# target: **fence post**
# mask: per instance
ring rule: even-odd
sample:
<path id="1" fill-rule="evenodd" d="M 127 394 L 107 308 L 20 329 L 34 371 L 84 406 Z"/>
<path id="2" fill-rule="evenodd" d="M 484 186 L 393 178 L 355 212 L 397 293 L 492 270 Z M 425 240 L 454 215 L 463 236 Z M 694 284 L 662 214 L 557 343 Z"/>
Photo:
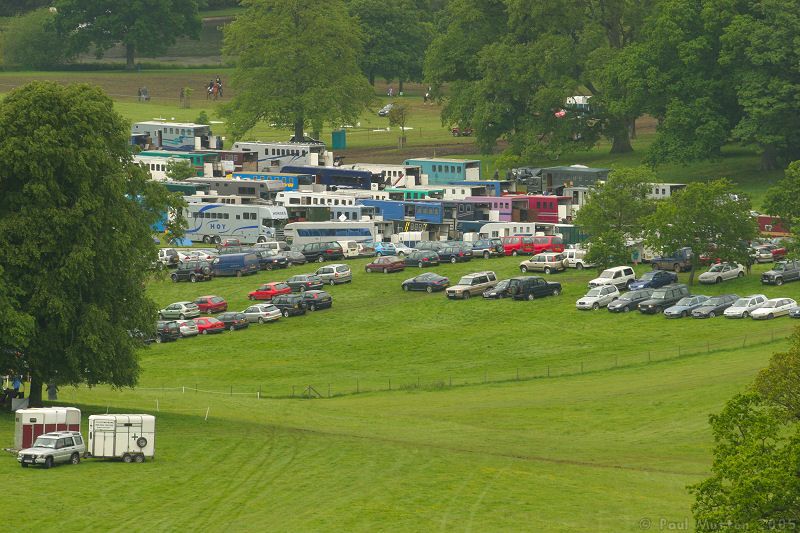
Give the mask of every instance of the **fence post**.
<path id="1" fill-rule="evenodd" d="M 652 351 L 648 350 L 648 363 L 652 362 L 651 361 L 651 352 Z"/>
<path id="2" fill-rule="evenodd" d="M 449 379 L 449 386 L 452 387 L 452 376 L 450 376 Z"/>
<path id="3" fill-rule="evenodd" d="M 775 331 L 776 330 L 772 329 L 771 335 L 771 339 L 774 343 L 775 337 Z"/>
<path id="4" fill-rule="evenodd" d="M 743 349 L 746 345 L 746 341 L 747 337 L 746 334 L 743 338 L 742 348 L 743 346 Z"/>
<path id="5" fill-rule="evenodd" d="M 232 396 L 232 390 L 233 388 L 231 384 L 230 389 L 230 396 Z"/>
<path id="6" fill-rule="evenodd" d="M 548 364 L 547 369 L 547 377 L 550 377 L 550 368 Z"/>
<path id="7" fill-rule="evenodd" d="M 357 388 L 356 393 L 360 393 L 359 377 L 358 379 L 357 377 Z"/>
<path id="8" fill-rule="evenodd" d="M 389 391 L 393 390 L 392 389 L 391 384 L 391 378 L 389 378 L 388 381 Z"/>
<path id="9" fill-rule="evenodd" d="M 516 379 L 518 382 L 519 378 L 519 368 L 517 368 L 516 371 Z"/>
<path id="10" fill-rule="evenodd" d="M 681 347 L 682 346 L 678 345 L 678 357 L 682 356 L 681 355 Z"/>
<path id="11" fill-rule="evenodd" d="M 619 356 L 615 355 L 615 369 L 618 365 L 618 357 Z"/>
<path id="12" fill-rule="evenodd" d="M 196 384 L 195 389 L 196 394 L 198 392 L 198 388 L 199 388 L 198 384 Z"/>
<path id="13" fill-rule="evenodd" d="M 707 353 L 710 353 L 710 343 L 711 342 L 707 341 Z"/>
<path id="14" fill-rule="evenodd" d="M 261 398 L 262 388 L 261 384 L 260 386 L 259 384 L 258 396 L 259 400 Z"/>
<path id="15" fill-rule="evenodd" d="M 418 390 L 421 387 L 420 382 L 420 377 L 418 375 L 417 385 Z"/>
<path id="16" fill-rule="evenodd" d="M 581 361 L 580 366 L 580 372 L 583 373 L 584 371 L 584 365 L 583 361 Z"/>
<path id="17" fill-rule="evenodd" d="M 292 389 L 292 397 L 296 396 L 295 395 L 295 387 L 293 384 Z"/>

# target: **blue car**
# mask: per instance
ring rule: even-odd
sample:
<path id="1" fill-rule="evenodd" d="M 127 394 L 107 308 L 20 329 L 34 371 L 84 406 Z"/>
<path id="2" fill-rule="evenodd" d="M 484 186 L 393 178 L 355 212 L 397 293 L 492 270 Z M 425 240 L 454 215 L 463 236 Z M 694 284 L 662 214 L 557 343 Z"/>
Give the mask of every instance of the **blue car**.
<path id="1" fill-rule="evenodd" d="M 397 251 L 395 246 L 393 243 L 383 242 L 377 242 L 374 247 L 376 256 L 390 256 L 397 255 Z"/>
<path id="2" fill-rule="evenodd" d="M 641 278 L 637 279 L 630 283 L 629 288 L 631 290 L 636 290 L 646 288 L 658 288 L 678 281 L 678 277 L 676 273 L 672 271 L 660 270 L 654 270 L 644 274 Z"/>

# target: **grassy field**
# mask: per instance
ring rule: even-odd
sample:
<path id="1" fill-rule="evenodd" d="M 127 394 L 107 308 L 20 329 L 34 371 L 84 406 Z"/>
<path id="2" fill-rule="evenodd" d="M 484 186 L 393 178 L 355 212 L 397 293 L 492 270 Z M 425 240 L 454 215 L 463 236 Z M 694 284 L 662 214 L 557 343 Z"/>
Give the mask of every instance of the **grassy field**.
<path id="1" fill-rule="evenodd" d="M 564 295 L 530 302 L 448 301 L 442 294 L 402 293 L 398 283 L 418 270 L 388 275 L 363 273 L 364 260 L 352 261 L 354 283 L 331 288 L 334 308 L 242 331 L 154 346 L 142 353 L 143 373 L 139 389 L 114 391 L 104 387 L 61 390 L 62 403 L 81 405 L 85 415 L 102 412 L 148 412 L 158 415 L 157 460 L 140 466 L 89 460 L 77 467 L 21 471 L 12 455 L 0 454 L 0 473 L 24 480 L 14 493 L 40 510 L 25 524 L 36 530 L 57 519 L 68 530 L 92 528 L 92 513 L 63 513 L 61 509 L 99 505 L 123 527 L 168 529 L 211 528 L 290 530 L 429 530 L 638 531 L 641 519 L 679 523 L 690 518 L 690 498 L 684 487 L 701 479 L 708 470 L 711 441 L 706 415 L 719 409 L 727 398 L 746 387 L 774 350 L 782 348 L 793 321 L 667 320 L 662 317 L 576 311 L 574 305 L 592 272 L 551 275 L 565 285 Z M 199 284 L 153 282 L 150 293 L 160 304 L 210 293 L 225 296 L 235 310 L 246 305 L 246 292 L 260 282 L 311 269 L 297 266 L 289 270 Z M 800 284 L 764 289 L 753 276 L 695 292 L 761 292 L 800 297 Z M 490 267 L 503 277 L 516 273 L 516 258 L 501 258 L 435 269 L 452 277 Z M 288 396 L 309 385 L 326 397 L 328 382 L 334 391 L 331 399 L 256 398 L 259 384 L 264 395 Z M 0 442 L 10 443 L 13 430 L 10 415 L 1 415 Z M 72 490 L 55 493 L 40 490 L 69 482 Z M 551 365 L 552 377 L 527 379 Z M 641 351 L 650 348 L 654 356 L 649 364 Z"/>

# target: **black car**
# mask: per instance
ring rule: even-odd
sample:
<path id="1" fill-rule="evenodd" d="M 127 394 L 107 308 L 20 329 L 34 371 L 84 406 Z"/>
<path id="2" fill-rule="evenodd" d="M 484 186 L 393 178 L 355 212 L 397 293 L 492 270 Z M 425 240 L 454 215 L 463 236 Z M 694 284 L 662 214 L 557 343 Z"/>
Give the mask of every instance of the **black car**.
<path id="1" fill-rule="evenodd" d="M 302 265 L 307 263 L 308 261 L 304 255 L 300 251 L 292 250 L 286 250 L 278 253 L 287 259 L 288 263 L 292 265 Z"/>
<path id="2" fill-rule="evenodd" d="M 260 271 L 261 270 L 269 270 L 287 268 L 289 264 L 288 258 L 272 250 L 257 250 L 252 252 L 258 257 Z"/>
<path id="3" fill-rule="evenodd" d="M 473 256 L 481 256 L 485 258 L 504 256 L 504 247 L 500 238 L 492 238 L 490 239 L 482 239 L 472 243 Z"/>
<path id="4" fill-rule="evenodd" d="M 428 266 L 438 266 L 440 263 L 440 259 L 437 252 L 430 250 L 414 251 L 403 258 L 405 266 L 415 266 L 421 268 Z"/>
<path id="5" fill-rule="evenodd" d="M 660 270 L 652 270 L 654 271 L 647 272 L 640 278 L 630 282 L 628 286 L 630 290 L 634 290 L 648 288 L 658 288 L 678 281 L 678 277 L 676 273 L 672 271 Z"/>
<path id="6" fill-rule="evenodd" d="M 693 318 L 713 318 L 719 315 L 723 315 L 724 311 L 740 298 L 738 297 L 740 296 L 733 294 L 724 295 L 712 297 L 705 301 L 701 306 L 694 309 L 691 314 Z"/>
<path id="7" fill-rule="evenodd" d="M 297 275 L 291 277 L 286 280 L 286 284 L 290 286 L 293 292 L 303 292 L 309 290 L 318 290 L 324 288 L 324 281 L 319 276 L 308 274 L 303 274 Z"/>
<path id="8" fill-rule="evenodd" d="M 432 272 L 427 272 L 413 278 L 405 280 L 401 285 L 402 289 L 405 291 L 426 291 L 429 293 L 446 289 L 449 285 L 449 278 L 437 274 Z"/>
<path id="9" fill-rule="evenodd" d="M 232 331 L 249 327 L 249 322 L 246 315 L 240 312 L 226 312 L 216 316 L 216 318 L 224 324 L 226 328 Z"/>
<path id="10" fill-rule="evenodd" d="M 667 308 L 673 305 L 683 298 L 690 295 L 688 287 L 683 284 L 672 284 L 654 290 L 650 298 L 639 303 L 638 308 L 641 313 L 650 314 L 662 313 Z"/>
<path id="11" fill-rule="evenodd" d="M 472 257 L 471 246 L 468 252 L 463 245 L 455 244 L 451 244 L 438 249 L 437 252 L 441 262 L 448 262 L 453 263 L 470 261 Z"/>
<path id="12" fill-rule="evenodd" d="M 176 269 L 171 275 L 172 282 L 184 281 L 188 281 L 192 282 L 210 280 L 213 278 L 213 272 L 211 264 L 206 261 L 187 261 L 179 264 Z"/>
<path id="13" fill-rule="evenodd" d="M 157 321 L 156 328 L 155 342 L 159 343 L 176 341 L 181 337 L 180 328 L 176 321 Z"/>
<path id="14" fill-rule="evenodd" d="M 303 300 L 307 309 L 311 311 L 315 311 L 319 309 L 332 308 L 332 296 L 327 292 L 323 290 L 309 290 L 302 293 Z"/>
<path id="15" fill-rule="evenodd" d="M 316 261 L 320 262 L 343 259 L 344 257 L 344 253 L 341 245 L 336 242 L 322 242 L 320 243 L 311 243 L 304 245 L 300 251 L 305 257 L 307 261 Z"/>
<path id="16" fill-rule="evenodd" d="M 303 295 L 299 294 L 285 294 L 272 297 L 271 303 L 280 309 L 284 317 L 306 314 L 306 306 Z"/>
<path id="17" fill-rule="evenodd" d="M 483 298 L 488 299 L 500 299 L 505 298 L 510 296 L 508 289 L 510 282 L 509 278 L 498 282 L 495 286 L 488 290 L 483 293 Z"/>
<path id="18" fill-rule="evenodd" d="M 514 300 L 532 300 L 542 297 L 551 295 L 556 296 L 560 295 L 562 288 L 560 283 L 556 282 L 548 282 L 543 278 L 536 276 L 529 276 L 527 277 L 515 277 L 509 279 L 509 284 L 508 291 Z"/>
<path id="19" fill-rule="evenodd" d="M 608 311 L 613 313 L 622 312 L 628 312 L 638 308 L 639 303 L 648 300 L 652 297 L 653 289 L 638 289 L 626 293 L 622 293 L 617 299 L 609 303 L 607 307 Z"/>

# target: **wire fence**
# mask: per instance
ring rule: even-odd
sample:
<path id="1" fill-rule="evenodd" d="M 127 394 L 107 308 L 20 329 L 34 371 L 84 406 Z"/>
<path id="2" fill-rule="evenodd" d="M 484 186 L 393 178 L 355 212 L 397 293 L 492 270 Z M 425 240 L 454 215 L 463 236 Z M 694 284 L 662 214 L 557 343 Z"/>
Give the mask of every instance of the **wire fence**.
<path id="1" fill-rule="evenodd" d="M 258 399 L 321 399 L 355 395 L 371 392 L 384 392 L 420 390 L 429 391 L 469 386 L 540 380 L 595 373 L 617 369 L 631 368 L 661 362 L 776 343 L 784 340 L 794 331 L 795 327 L 782 327 L 745 335 L 727 337 L 713 342 L 709 340 L 703 343 L 685 344 L 677 343 L 673 346 L 615 355 L 601 360 L 593 360 L 577 357 L 572 361 L 555 365 L 541 365 L 536 368 L 524 367 L 498 369 L 487 366 L 483 371 L 464 374 L 455 373 L 436 376 L 396 377 L 379 378 L 355 376 L 350 381 L 315 379 L 309 383 L 290 385 L 232 385 L 222 388 L 201 387 L 199 384 L 155 387 L 137 387 L 135 391 L 154 393 L 158 395 L 180 395 L 193 394 Z"/>

